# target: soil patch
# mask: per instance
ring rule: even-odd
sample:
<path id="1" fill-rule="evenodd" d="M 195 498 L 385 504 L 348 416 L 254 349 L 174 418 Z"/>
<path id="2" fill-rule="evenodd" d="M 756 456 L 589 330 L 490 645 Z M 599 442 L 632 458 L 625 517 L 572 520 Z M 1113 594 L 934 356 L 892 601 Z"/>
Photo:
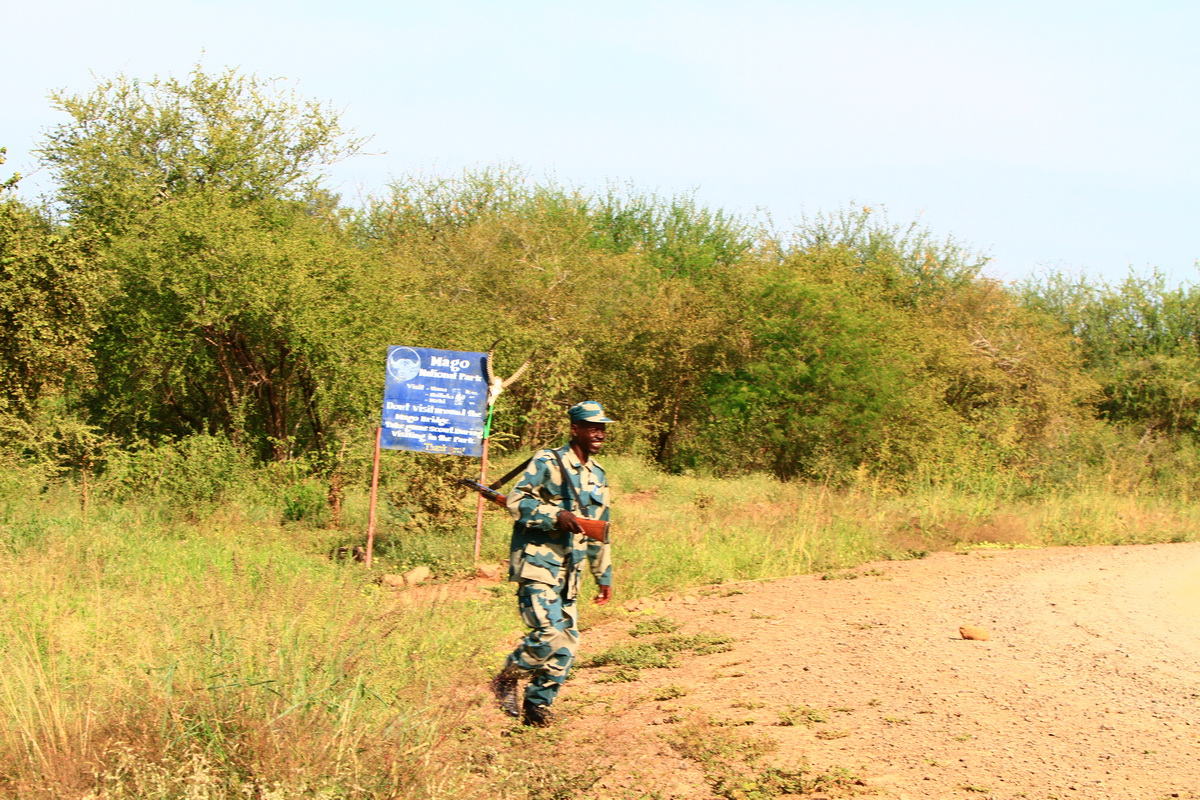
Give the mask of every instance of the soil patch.
<path id="1" fill-rule="evenodd" d="M 560 697 L 556 742 L 589 753 L 600 777 L 574 796 L 602 798 L 691 798 L 777 796 L 783 791 L 828 797 L 863 795 L 897 798 L 1200 798 L 1200 543 L 1119 547 L 978 550 L 966 555 L 940 553 L 921 560 L 869 564 L 832 579 L 806 576 L 771 582 L 721 585 L 663 600 L 631 601 L 627 617 L 584 631 L 583 656 L 656 640 L 645 632 L 664 628 L 657 636 L 733 638 L 727 646 L 678 652 L 673 667 L 631 667 L 615 664 L 578 670 Z M 984 628 L 988 640 L 963 639 L 961 626 Z M 727 775 L 738 758 L 748 767 L 742 774 Z"/>

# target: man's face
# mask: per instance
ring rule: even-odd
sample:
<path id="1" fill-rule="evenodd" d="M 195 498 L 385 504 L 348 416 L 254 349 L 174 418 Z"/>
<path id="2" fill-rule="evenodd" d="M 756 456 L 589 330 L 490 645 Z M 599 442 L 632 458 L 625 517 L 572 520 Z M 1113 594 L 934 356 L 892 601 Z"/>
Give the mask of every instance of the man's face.
<path id="1" fill-rule="evenodd" d="M 571 424 L 572 440 L 579 445 L 582 450 L 589 455 L 595 455 L 600 451 L 606 436 L 606 423 L 577 422 Z"/>

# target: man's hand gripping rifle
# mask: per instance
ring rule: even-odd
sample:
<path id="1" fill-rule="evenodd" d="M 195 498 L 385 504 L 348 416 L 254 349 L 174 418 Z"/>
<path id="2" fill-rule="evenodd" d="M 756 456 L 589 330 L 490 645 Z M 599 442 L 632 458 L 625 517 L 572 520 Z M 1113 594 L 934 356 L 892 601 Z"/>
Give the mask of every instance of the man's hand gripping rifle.
<path id="1" fill-rule="evenodd" d="M 574 514 L 574 521 L 579 527 L 579 532 L 586 537 L 605 544 L 610 542 L 610 522 L 590 519 Z M 503 507 L 507 506 L 507 497 L 495 489 L 473 480 L 459 478 L 458 483 L 477 492 L 487 499 Z"/>

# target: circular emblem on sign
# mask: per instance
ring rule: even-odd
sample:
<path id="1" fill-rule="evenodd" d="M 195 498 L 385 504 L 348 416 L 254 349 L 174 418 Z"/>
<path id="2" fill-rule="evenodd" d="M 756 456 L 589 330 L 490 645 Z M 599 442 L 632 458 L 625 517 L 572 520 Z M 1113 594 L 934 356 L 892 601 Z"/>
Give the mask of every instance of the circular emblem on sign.
<path id="1" fill-rule="evenodd" d="M 421 365 L 420 357 L 413 349 L 405 347 L 395 347 L 389 351 L 387 369 L 390 376 L 397 382 L 405 382 L 417 376 Z"/>

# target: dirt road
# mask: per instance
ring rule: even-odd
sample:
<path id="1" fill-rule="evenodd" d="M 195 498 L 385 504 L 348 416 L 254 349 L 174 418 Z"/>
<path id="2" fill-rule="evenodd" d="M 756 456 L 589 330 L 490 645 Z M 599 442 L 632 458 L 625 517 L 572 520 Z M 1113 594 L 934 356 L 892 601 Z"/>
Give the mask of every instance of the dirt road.
<path id="1" fill-rule="evenodd" d="M 609 682 L 616 667 L 581 669 L 564 692 L 562 735 L 599 752 L 606 774 L 587 791 L 590 797 L 702 798 L 731 795 L 727 786 L 714 792 L 715 769 L 680 749 L 681 729 L 700 737 L 697 719 L 716 732 L 736 728 L 740 736 L 768 737 L 779 746 L 762 764 L 809 764 L 814 774 L 841 768 L 856 776 L 857 784 L 813 791 L 830 797 L 863 794 L 894 798 L 1200 798 L 1200 543 L 1166 545 L 986 551 L 867 565 L 836 579 L 809 576 L 772 582 L 728 585 L 655 603 L 629 619 L 599 626 L 584 633 L 584 654 L 635 641 L 628 633 L 639 619 L 662 617 L 682 624 L 681 634 L 706 632 L 736 636 L 731 651 L 686 657 L 677 668 L 642 670 L 636 682 Z M 963 640 L 958 631 L 962 624 L 980 625 L 992 635 L 989 641 Z"/>

